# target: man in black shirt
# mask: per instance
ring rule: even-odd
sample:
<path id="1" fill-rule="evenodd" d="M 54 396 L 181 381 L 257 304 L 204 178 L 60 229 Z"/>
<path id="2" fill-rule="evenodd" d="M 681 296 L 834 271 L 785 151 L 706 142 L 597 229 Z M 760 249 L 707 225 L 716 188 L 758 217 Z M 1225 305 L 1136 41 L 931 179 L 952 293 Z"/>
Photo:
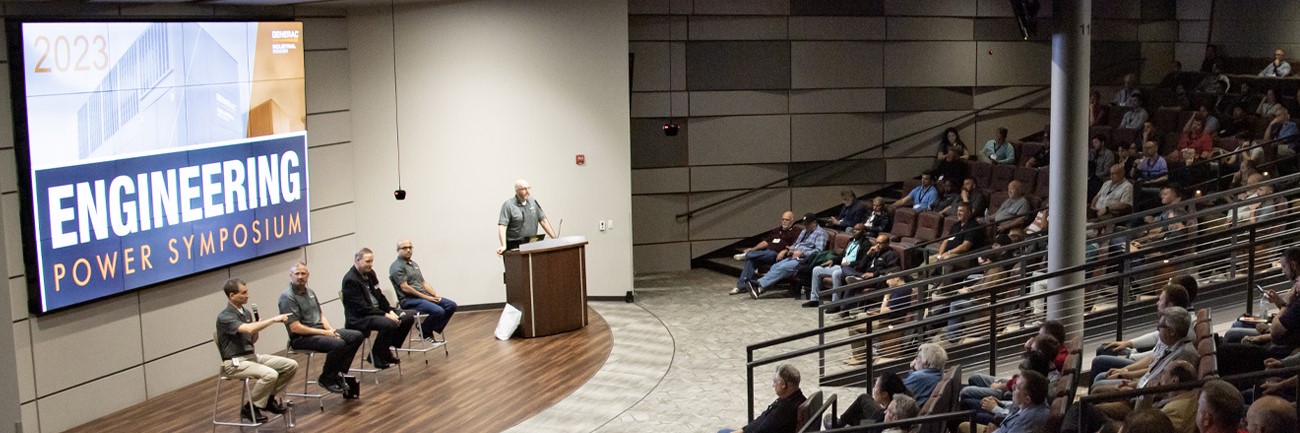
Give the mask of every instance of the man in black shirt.
<path id="1" fill-rule="evenodd" d="M 800 372 L 790 364 L 781 364 L 777 368 L 773 378 L 773 388 L 778 398 L 761 414 L 751 423 L 740 429 L 723 428 L 718 433 L 783 433 L 792 432 L 798 429 L 798 408 L 806 399 L 799 388 Z"/>
<path id="2" fill-rule="evenodd" d="M 414 321 L 414 314 L 391 307 L 386 296 L 382 293 L 377 276 L 373 269 L 373 252 L 367 248 L 362 248 L 354 257 L 355 262 L 344 277 L 342 283 L 342 295 L 347 329 L 356 329 L 366 335 L 371 331 L 378 331 L 371 352 L 371 359 L 374 367 L 384 369 L 401 362 L 393 354 L 390 348 L 401 348 Z"/>
<path id="3" fill-rule="evenodd" d="M 973 217 L 970 203 L 963 202 L 958 205 L 958 222 L 953 225 L 950 231 L 950 236 L 943 241 L 940 245 L 938 253 L 934 256 L 932 261 L 951 259 L 967 252 L 973 251 L 983 247 L 987 242 L 986 228 L 981 226 Z"/>

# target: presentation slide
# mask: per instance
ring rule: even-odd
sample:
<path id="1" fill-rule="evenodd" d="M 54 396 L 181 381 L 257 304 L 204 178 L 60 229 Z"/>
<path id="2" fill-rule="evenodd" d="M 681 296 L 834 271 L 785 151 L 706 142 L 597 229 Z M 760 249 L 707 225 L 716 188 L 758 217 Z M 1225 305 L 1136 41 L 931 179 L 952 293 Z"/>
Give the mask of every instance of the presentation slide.
<path id="1" fill-rule="evenodd" d="M 21 48 L 10 56 L 25 97 L 14 100 L 26 118 L 25 128 L 16 128 L 19 157 L 29 170 L 22 180 L 25 203 L 24 236 L 32 312 L 41 314 L 310 243 L 307 148 L 302 25 L 298 22 L 21 22 Z"/>

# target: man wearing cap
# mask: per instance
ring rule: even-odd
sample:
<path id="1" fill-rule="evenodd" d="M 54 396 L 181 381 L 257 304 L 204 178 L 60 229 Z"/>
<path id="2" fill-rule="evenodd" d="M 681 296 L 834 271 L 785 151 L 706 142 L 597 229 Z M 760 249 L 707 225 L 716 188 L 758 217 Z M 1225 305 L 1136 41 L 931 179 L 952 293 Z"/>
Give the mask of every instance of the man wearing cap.
<path id="1" fill-rule="evenodd" d="M 773 264 L 768 272 L 756 282 L 752 280 L 744 281 L 750 292 L 751 296 L 755 299 L 769 287 L 779 281 L 794 274 L 800 263 L 811 258 L 824 249 L 828 238 L 827 232 L 818 226 L 816 213 L 807 213 L 799 223 L 803 230 L 792 244 L 784 251 L 778 254 L 777 262 Z"/>
<path id="2" fill-rule="evenodd" d="M 531 199 L 531 186 L 524 178 L 515 181 L 515 196 L 503 203 L 499 215 L 498 230 L 499 236 L 499 247 L 496 252 L 499 256 L 507 250 L 515 249 L 528 238 L 536 235 L 539 223 L 547 235 L 554 239 L 555 235 L 544 212 L 536 200 Z"/>

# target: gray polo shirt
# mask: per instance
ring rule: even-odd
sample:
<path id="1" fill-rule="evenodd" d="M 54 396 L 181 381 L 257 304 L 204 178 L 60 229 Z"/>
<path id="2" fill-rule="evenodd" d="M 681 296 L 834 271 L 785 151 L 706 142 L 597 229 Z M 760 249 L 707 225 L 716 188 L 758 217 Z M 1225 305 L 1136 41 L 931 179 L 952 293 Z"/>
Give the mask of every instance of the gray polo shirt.
<path id="1" fill-rule="evenodd" d="M 288 328 L 291 323 L 298 322 L 307 327 L 319 329 L 325 329 L 321 320 L 321 312 L 318 300 L 314 292 L 309 288 L 304 288 L 304 293 L 298 294 L 291 285 L 281 294 L 278 302 L 280 314 L 292 313 L 284 325 Z M 289 331 L 291 337 L 296 335 Z"/>
<path id="2" fill-rule="evenodd" d="M 535 198 L 530 200 L 526 203 L 520 203 L 516 197 L 510 197 L 501 207 L 498 225 L 507 225 L 506 240 L 515 241 L 536 235 L 538 225 L 546 216 Z"/>
<path id="3" fill-rule="evenodd" d="M 225 360 L 240 356 L 251 355 L 255 352 L 251 335 L 238 332 L 238 328 L 243 324 L 252 322 L 252 314 L 245 308 L 236 309 L 228 302 L 226 308 L 219 313 L 216 320 L 217 340 L 221 358 Z"/>
<path id="4" fill-rule="evenodd" d="M 431 296 L 433 295 L 424 289 L 424 279 L 418 265 L 412 261 L 408 261 L 398 257 L 392 264 L 389 269 L 390 279 L 392 283 L 399 302 L 403 300 L 408 296 L 400 287 L 402 283 L 406 283 L 418 292 Z"/>

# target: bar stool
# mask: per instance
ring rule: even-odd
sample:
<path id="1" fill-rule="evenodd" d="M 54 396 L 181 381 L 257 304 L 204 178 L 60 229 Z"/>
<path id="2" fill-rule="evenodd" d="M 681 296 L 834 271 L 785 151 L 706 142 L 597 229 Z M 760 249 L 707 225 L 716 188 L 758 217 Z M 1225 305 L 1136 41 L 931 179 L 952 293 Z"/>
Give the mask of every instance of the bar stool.
<path id="1" fill-rule="evenodd" d="M 304 380 L 303 391 L 300 393 L 286 392 L 286 396 L 291 396 L 317 399 L 319 404 L 319 411 L 324 412 L 323 398 L 330 394 L 326 392 L 318 393 L 309 393 L 308 391 L 310 384 L 317 384 L 317 381 L 312 379 L 311 370 L 311 366 L 314 356 L 318 352 L 311 350 L 297 350 L 292 347 L 291 343 L 287 343 L 287 355 L 292 355 L 305 353 L 307 357 L 303 374 Z"/>
<path id="2" fill-rule="evenodd" d="M 440 345 L 436 346 L 420 337 L 422 323 L 429 315 L 425 313 L 418 313 L 414 316 L 415 322 L 408 334 L 408 348 L 394 348 L 393 350 L 399 352 L 405 352 L 409 359 L 412 353 L 422 353 L 426 367 L 429 363 L 427 356 L 427 352 L 431 351 L 440 346 L 444 349 L 444 354 L 449 357 L 449 351 L 445 341 Z M 423 347 L 416 348 L 413 343 L 421 343 Z M 445 331 L 443 334 L 445 340 Z"/>
<path id="3" fill-rule="evenodd" d="M 251 399 L 251 384 L 252 378 L 235 378 L 226 375 L 224 366 L 218 366 L 217 385 L 214 397 L 214 406 L 212 422 L 214 432 L 217 426 L 226 426 L 245 427 L 253 427 L 255 432 L 259 431 L 259 427 L 278 418 L 282 419 L 287 429 L 295 426 L 292 417 L 292 402 L 285 401 L 287 410 L 285 415 L 267 413 L 268 417 L 266 422 L 258 422 L 254 419 L 244 423 L 242 417 L 237 421 L 223 421 L 219 419 L 219 403 L 223 383 L 227 381 L 241 381 L 243 385 L 240 401 L 241 412 L 243 407 L 248 407 L 251 414 L 256 410 Z M 214 331 L 213 337 L 214 345 L 217 340 L 217 335 Z"/>
<path id="4" fill-rule="evenodd" d="M 379 373 L 383 369 L 376 368 L 372 359 L 371 342 L 370 336 L 372 331 L 361 331 L 363 334 L 363 344 L 360 350 L 361 354 L 357 363 L 357 367 L 351 367 L 348 371 L 360 374 L 371 373 Z M 402 368 L 400 363 L 396 365 L 399 373 L 399 377 L 402 376 Z M 379 379 L 378 374 L 374 374 L 375 385 L 379 385 Z M 369 363 L 372 367 L 365 367 L 365 363 Z"/>

